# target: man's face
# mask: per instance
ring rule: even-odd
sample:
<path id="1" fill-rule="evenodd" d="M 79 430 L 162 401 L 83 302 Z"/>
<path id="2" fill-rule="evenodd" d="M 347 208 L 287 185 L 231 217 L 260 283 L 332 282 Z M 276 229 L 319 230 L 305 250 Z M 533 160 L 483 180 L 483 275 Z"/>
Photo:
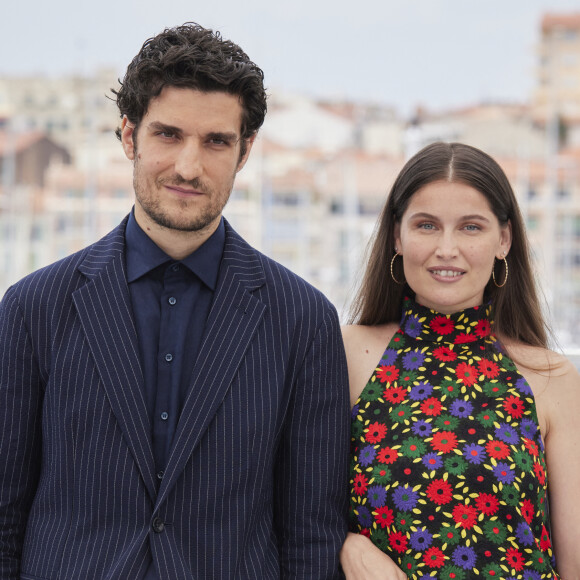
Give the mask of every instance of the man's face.
<path id="1" fill-rule="evenodd" d="M 237 96 L 221 92 L 203 92 L 187 88 L 165 87 L 159 96 L 151 100 L 149 107 L 137 129 L 124 117 L 122 124 L 122 142 L 125 153 L 134 164 L 135 216 L 140 226 L 147 232 L 152 227 L 185 232 L 197 232 L 198 236 L 209 237 L 218 226 L 222 211 L 231 193 L 236 173 L 243 167 L 251 149 L 253 139 L 248 140 L 246 153 L 240 157 L 242 108 Z"/>

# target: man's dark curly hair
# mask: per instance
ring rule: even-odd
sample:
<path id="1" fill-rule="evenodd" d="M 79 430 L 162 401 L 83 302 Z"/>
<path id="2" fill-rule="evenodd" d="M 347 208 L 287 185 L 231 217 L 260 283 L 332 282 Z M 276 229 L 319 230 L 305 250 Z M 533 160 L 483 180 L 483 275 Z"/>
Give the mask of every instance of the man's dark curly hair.
<path id="1" fill-rule="evenodd" d="M 161 33 L 147 40 L 129 65 L 118 90 L 112 89 L 122 118 L 125 114 L 129 121 L 137 127 L 147 111 L 151 99 L 159 96 L 163 88 L 168 86 L 195 89 L 204 92 L 220 91 L 239 96 L 243 108 L 241 134 L 244 149 L 245 141 L 256 133 L 263 123 L 267 109 L 266 94 L 263 83 L 263 71 L 235 44 L 222 38 L 220 34 L 189 21 L 181 26 L 166 29 Z M 121 130 L 117 129 L 117 137 L 121 139 Z"/>

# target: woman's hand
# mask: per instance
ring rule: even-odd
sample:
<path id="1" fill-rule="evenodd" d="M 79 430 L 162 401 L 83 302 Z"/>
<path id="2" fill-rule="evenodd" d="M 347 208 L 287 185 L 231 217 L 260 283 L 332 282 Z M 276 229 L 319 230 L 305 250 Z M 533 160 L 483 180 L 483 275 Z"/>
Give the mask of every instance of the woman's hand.
<path id="1" fill-rule="evenodd" d="M 392 561 L 390 557 L 377 548 L 366 536 L 349 532 L 340 553 L 340 561 L 342 568 L 347 580 L 407 580 L 407 577 L 396 564 Z"/>

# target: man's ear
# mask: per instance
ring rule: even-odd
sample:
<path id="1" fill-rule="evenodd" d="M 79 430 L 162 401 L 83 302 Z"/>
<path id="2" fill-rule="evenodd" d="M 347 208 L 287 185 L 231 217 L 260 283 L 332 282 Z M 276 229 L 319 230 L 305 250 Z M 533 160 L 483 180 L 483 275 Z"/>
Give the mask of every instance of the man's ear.
<path id="1" fill-rule="evenodd" d="M 122 119 L 121 126 L 121 140 L 124 151 L 128 159 L 133 161 L 135 158 L 135 142 L 134 140 L 136 136 L 135 133 L 135 125 L 129 121 L 125 114 Z"/>
<path id="2" fill-rule="evenodd" d="M 246 146 L 246 150 L 243 156 L 240 158 L 236 172 L 239 172 L 245 165 L 257 135 L 255 132 L 251 137 L 245 139 Z"/>

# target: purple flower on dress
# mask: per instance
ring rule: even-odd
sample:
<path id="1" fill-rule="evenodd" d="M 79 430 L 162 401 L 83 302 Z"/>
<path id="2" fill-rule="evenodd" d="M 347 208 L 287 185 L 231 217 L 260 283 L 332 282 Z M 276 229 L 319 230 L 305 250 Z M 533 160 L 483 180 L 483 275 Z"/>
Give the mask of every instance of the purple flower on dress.
<path id="1" fill-rule="evenodd" d="M 379 365 L 384 365 L 386 366 L 394 364 L 395 361 L 397 357 L 397 351 L 394 349 L 386 349 L 379 363 Z"/>
<path id="2" fill-rule="evenodd" d="M 432 534 L 424 528 L 411 533 L 410 540 L 411 545 L 415 551 L 422 551 L 429 547 L 432 543 L 433 539 Z"/>
<path id="3" fill-rule="evenodd" d="M 431 424 L 423 420 L 418 420 L 413 423 L 412 429 L 413 433 L 420 436 L 425 437 L 429 436 L 431 434 L 432 428 Z"/>
<path id="4" fill-rule="evenodd" d="M 521 393 L 528 395 L 532 395 L 532 391 L 528 383 L 524 377 L 521 377 L 516 381 L 515 386 Z"/>
<path id="5" fill-rule="evenodd" d="M 536 433 L 538 428 L 536 423 L 532 420 L 525 418 L 521 420 L 520 426 L 520 430 L 523 436 L 528 437 L 526 438 L 532 439 Z"/>
<path id="6" fill-rule="evenodd" d="M 353 422 L 356 418 L 359 412 L 359 405 L 357 404 L 352 408 L 351 415 L 351 419 Z"/>
<path id="7" fill-rule="evenodd" d="M 426 355 L 418 350 L 412 350 L 404 355 L 403 360 L 403 367 L 408 370 L 417 370 L 423 363 Z"/>
<path id="8" fill-rule="evenodd" d="M 455 416 L 462 418 L 468 417 L 472 414 L 473 410 L 473 404 L 469 401 L 459 399 L 455 399 L 451 405 L 450 409 L 450 413 Z"/>
<path id="9" fill-rule="evenodd" d="M 515 477 L 515 473 L 506 462 L 499 462 L 493 468 L 494 474 L 498 480 L 502 483 L 506 484 L 510 484 L 514 481 Z"/>
<path id="10" fill-rule="evenodd" d="M 475 567 L 476 559 L 477 559 L 475 551 L 470 547 L 460 545 L 454 550 L 452 558 L 454 563 L 465 570 L 471 570 Z"/>
<path id="11" fill-rule="evenodd" d="M 430 469 L 430 470 L 439 468 L 443 465 L 443 461 L 441 457 L 436 453 L 432 452 L 427 454 L 423 456 L 422 461 L 426 468 Z"/>
<path id="12" fill-rule="evenodd" d="M 359 505 L 355 508 L 358 513 L 358 518 L 359 522 L 363 528 L 368 528 L 372 526 L 373 520 L 372 516 L 370 512 L 364 505 Z"/>
<path id="13" fill-rule="evenodd" d="M 410 336 L 414 338 L 418 337 L 421 332 L 422 326 L 417 315 L 413 316 L 409 316 L 405 323 L 405 332 Z"/>
<path id="14" fill-rule="evenodd" d="M 360 451 L 359 456 L 359 462 L 361 466 L 366 466 L 370 465 L 373 461 L 376 455 L 376 451 L 373 445 L 367 445 Z"/>
<path id="15" fill-rule="evenodd" d="M 529 546 L 533 544 L 534 540 L 533 533 L 528 523 L 522 520 L 516 529 L 516 536 L 520 544 Z"/>
<path id="16" fill-rule="evenodd" d="M 517 442 L 519 438 L 517 433 L 515 429 L 506 423 L 502 423 L 500 426 L 495 429 L 495 437 L 508 444 L 513 444 Z"/>
<path id="17" fill-rule="evenodd" d="M 415 506 L 417 502 L 418 498 L 418 493 L 414 491 L 408 484 L 404 486 L 398 487 L 394 490 L 393 495 L 393 501 L 398 509 L 402 511 L 408 511 L 412 510 Z"/>
<path id="18" fill-rule="evenodd" d="M 539 572 L 534 571 L 529 569 L 524 571 L 523 579 L 526 580 L 541 580 L 541 576 Z"/>
<path id="19" fill-rule="evenodd" d="M 478 465 L 482 463 L 486 457 L 486 452 L 484 447 L 480 445 L 474 444 L 469 444 L 465 446 L 463 453 L 464 456 L 470 463 Z"/>
<path id="20" fill-rule="evenodd" d="M 539 449 L 543 452 L 545 451 L 544 443 L 543 442 L 542 437 L 538 436 L 535 440 L 538 445 Z"/>
<path id="21" fill-rule="evenodd" d="M 422 381 L 413 386 L 409 394 L 409 398 L 413 400 L 423 400 L 431 395 L 433 390 L 433 386 L 427 381 Z"/>
<path id="22" fill-rule="evenodd" d="M 370 503 L 373 508 L 377 508 L 383 506 L 386 500 L 386 495 L 387 493 L 385 487 L 380 485 L 374 485 L 369 487 L 367 494 Z"/>

